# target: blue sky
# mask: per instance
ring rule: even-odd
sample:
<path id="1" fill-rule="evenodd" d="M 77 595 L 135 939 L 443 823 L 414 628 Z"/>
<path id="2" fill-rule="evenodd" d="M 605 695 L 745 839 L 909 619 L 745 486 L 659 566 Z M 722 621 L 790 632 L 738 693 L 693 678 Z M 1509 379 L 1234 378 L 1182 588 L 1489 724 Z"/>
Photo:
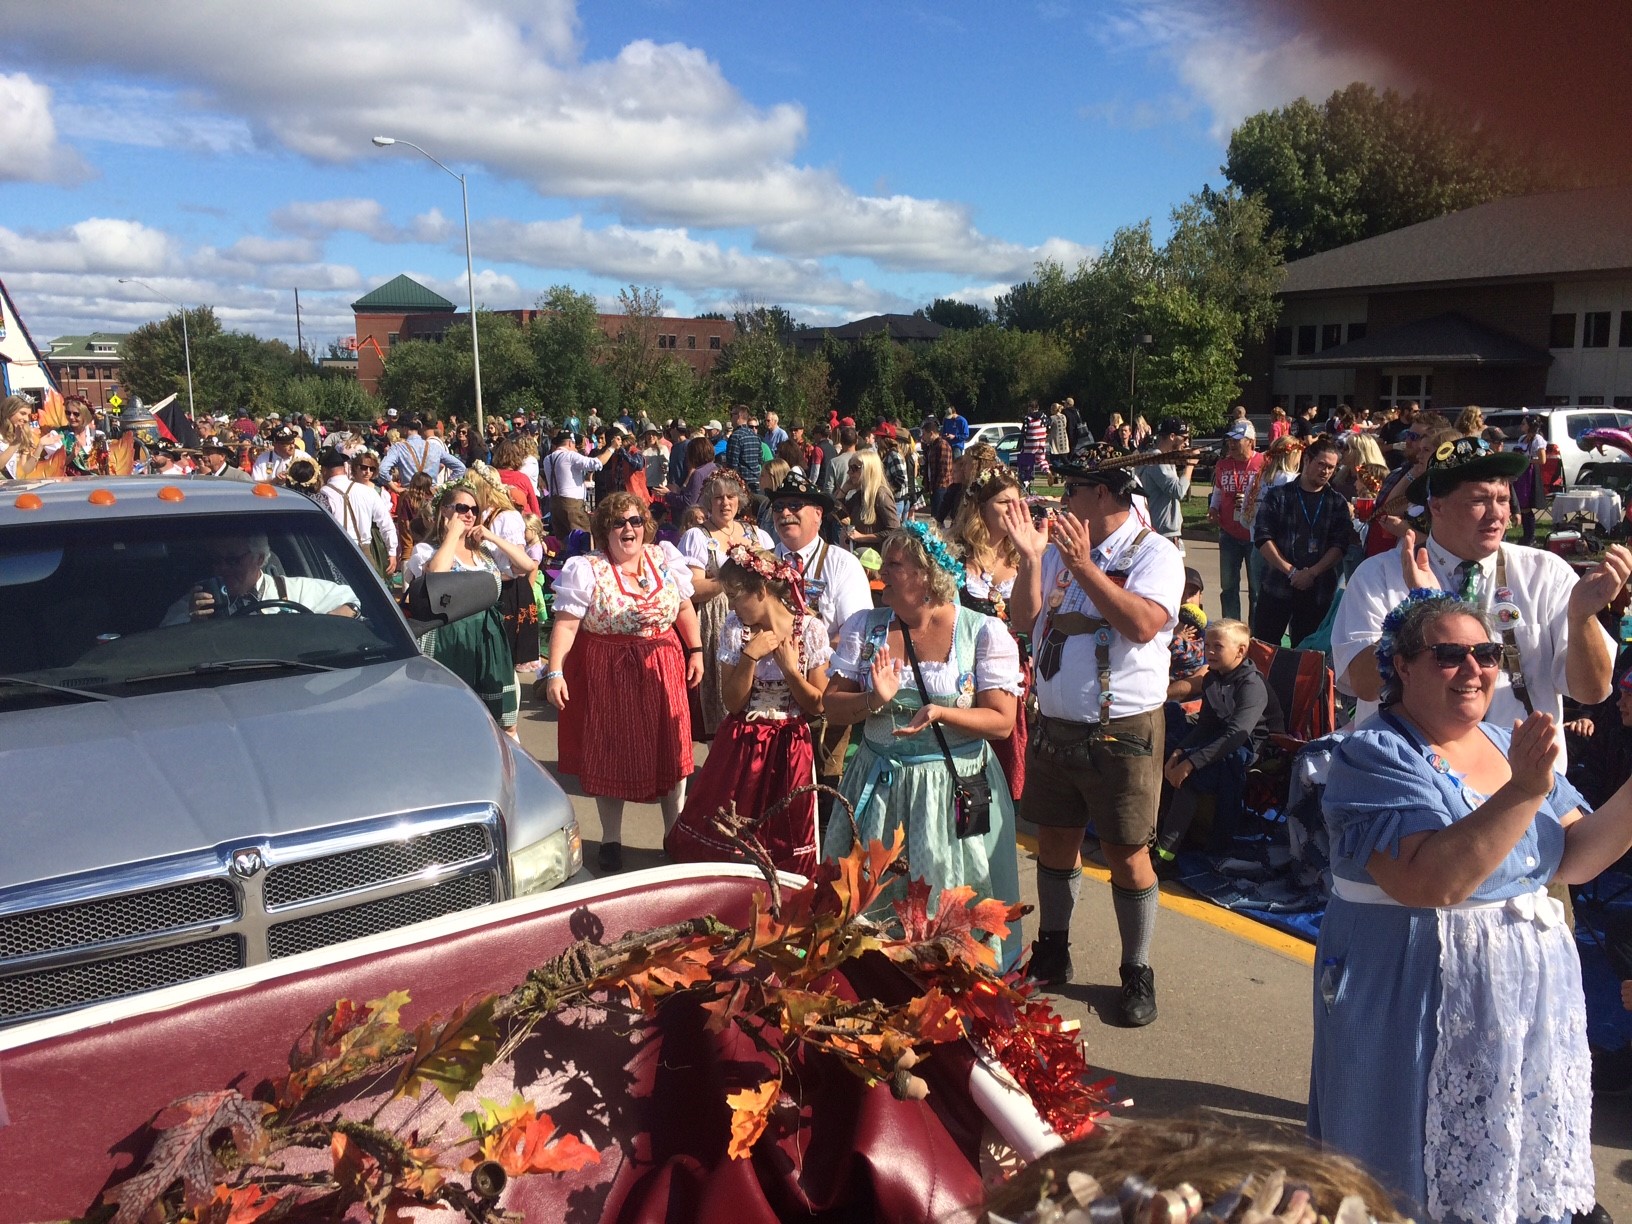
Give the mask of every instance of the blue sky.
<path id="1" fill-rule="evenodd" d="M 415 141 L 469 178 L 478 302 L 496 309 L 531 305 L 549 286 L 566 283 L 612 304 L 621 284 L 658 285 L 672 314 L 773 303 L 814 324 L 919 306 L 940 295 L 987 303 L 1046 256 L 1070 264 L 1092 256 L 1117 227 L 1151 217 L 1160 232 L 1170 209 L 1217 174 L 1229 128 L 1246 113 L 1384 74 L 1377 66 L 1270 19 L 1245 0 L 1047 0 L 1043 3 L 678 3 L 650 0 L 580 7 L 569 0 L 284 0 L 276 4 L 0 0 L 11 55 L 0 66 L 0 272 L 37 340 L 68 332 L 124 330 L 165 313 L 165 299 L 212 304 L 229 327 L 294 340 L 293 288 L 300 287 L 307 340 L 322 343 L 351 331 L 350 301 L 402 271 L 461 303 L 466 300 L 459 184 L 408 148 L 374 149 L 374 133 Z"/>

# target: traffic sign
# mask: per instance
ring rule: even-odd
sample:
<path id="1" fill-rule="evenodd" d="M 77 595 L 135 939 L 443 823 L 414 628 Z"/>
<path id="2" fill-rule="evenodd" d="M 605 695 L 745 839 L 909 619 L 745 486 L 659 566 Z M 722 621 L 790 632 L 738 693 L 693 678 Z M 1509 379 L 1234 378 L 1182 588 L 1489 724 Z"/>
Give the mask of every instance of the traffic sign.
<path id="1" fill-rule="evenodd" d="M 124 401 L 116 392 L 106 401 L 111 408 L 117 409 L 121 407 Z"/>

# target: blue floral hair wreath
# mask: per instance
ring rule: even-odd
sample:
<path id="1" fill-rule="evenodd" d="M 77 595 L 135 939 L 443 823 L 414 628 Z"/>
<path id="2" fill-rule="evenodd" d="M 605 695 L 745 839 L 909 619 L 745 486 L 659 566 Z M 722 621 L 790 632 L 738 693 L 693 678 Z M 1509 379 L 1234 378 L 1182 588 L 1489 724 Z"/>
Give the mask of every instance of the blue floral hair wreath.
<path id="1" fill-rule="evenodd" d="M 1384 618 L 1381 634 L 1375 649 L 1378 671 L 1385 697 L 1397 692 L 1398 678 L 1394 663 L 1396 652 L 1396 636 L 1409 610 L 1416 604 L 1432 601 L 1440 601 L 1460 606 L 1462 602 L 1456 595 L 1437 588 L 1418 588 L 1410 591 Z"/>
<path id="2" fill-rule="evenodd" d="M 924 522 L 908 519 L 904 525 L 920 542 L 930 558 L 938 567 L 952 575 L 958 588 L 962 591 L 966 582 L 965 567 L 950 551 L 943 539 Z"/>

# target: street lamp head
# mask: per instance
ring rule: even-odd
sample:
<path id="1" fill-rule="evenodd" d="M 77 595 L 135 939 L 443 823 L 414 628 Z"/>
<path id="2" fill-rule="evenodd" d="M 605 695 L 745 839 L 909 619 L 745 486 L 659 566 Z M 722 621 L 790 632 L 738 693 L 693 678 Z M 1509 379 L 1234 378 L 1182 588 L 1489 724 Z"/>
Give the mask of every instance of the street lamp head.
<path id="1" fill-rule="evenodd" d="M 118 279 L 118 283 L 123 284 L 132 282 L 132 278 L 126 278 L 122 277 Z"/>
<path id="2" fill-rule="evenodd" d="M 375 146 L 382 147 L 388 147 L 396 143 L 395 138 L 377 135 L 372 138 L 372 142 Z"/>

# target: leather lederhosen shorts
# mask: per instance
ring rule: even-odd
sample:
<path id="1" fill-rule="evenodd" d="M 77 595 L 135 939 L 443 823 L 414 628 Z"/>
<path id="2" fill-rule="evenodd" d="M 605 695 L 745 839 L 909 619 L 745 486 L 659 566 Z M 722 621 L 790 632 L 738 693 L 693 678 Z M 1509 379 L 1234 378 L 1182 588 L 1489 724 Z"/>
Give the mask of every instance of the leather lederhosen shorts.
<path id="1" fill-rule="evenodd" d="M 1040 717 L 1027 752 L 1026 781 L 1020 817 L 1039 826 L 1080 828 L 1092 821 L 1100 841 L 1117 846 L 1147 845 L 1154 835 L 1161 787 L 1165 734 L 1163 711 L 1159 709 L 1111 720 L 1104 726 Z"/>

